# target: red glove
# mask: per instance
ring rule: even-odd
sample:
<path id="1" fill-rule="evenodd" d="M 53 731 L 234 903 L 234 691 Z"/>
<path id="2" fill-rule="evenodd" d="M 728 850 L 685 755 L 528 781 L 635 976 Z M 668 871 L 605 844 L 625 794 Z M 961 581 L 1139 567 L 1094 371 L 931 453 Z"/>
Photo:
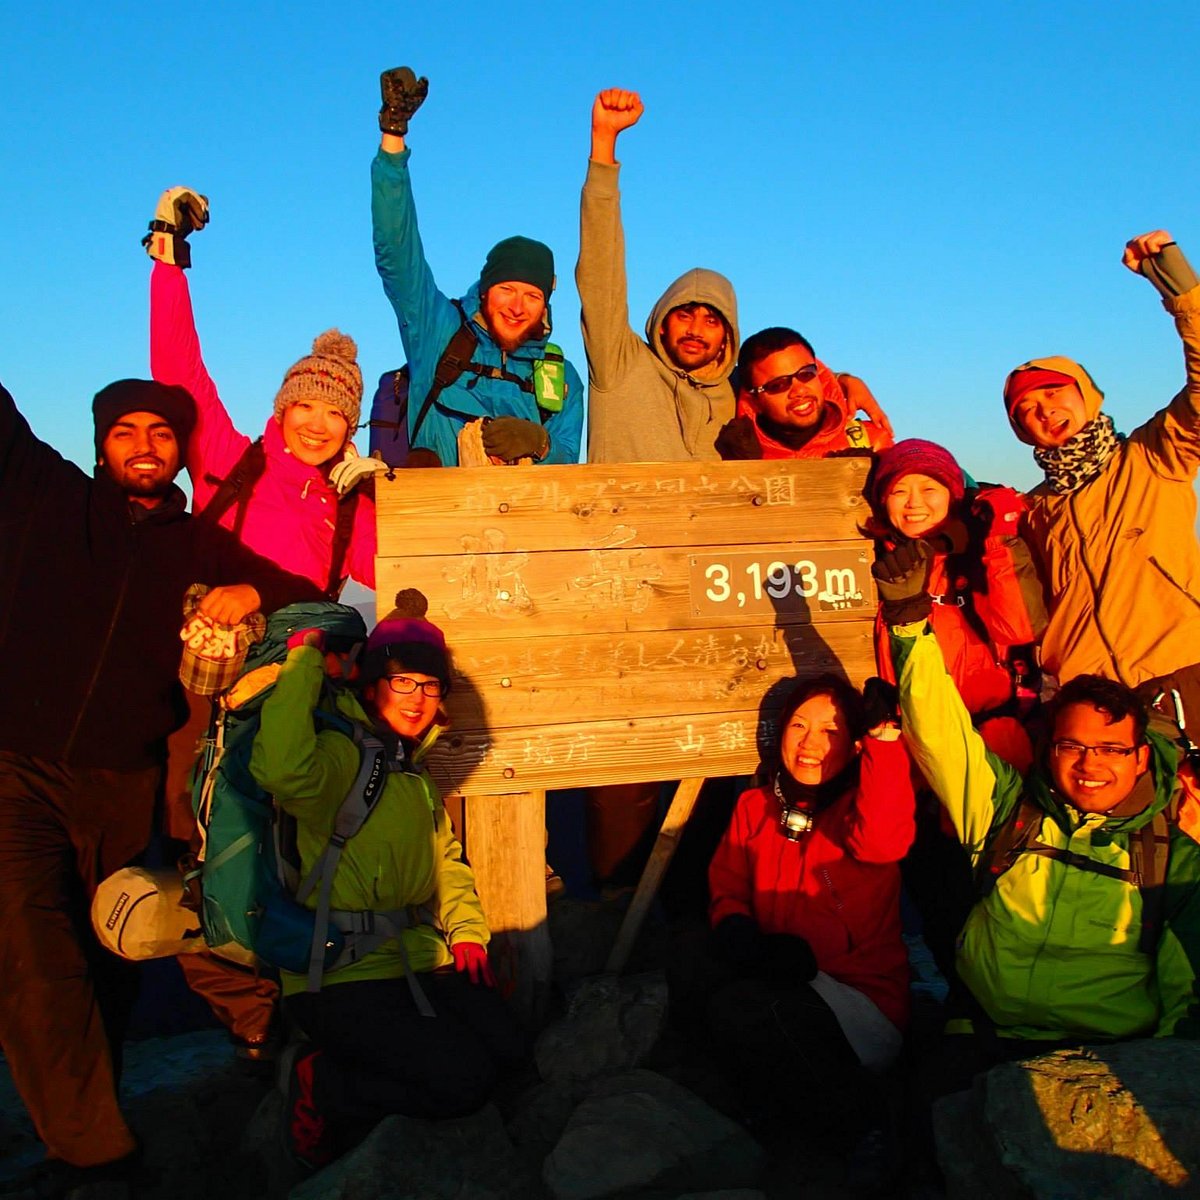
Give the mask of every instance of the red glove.
<path id="1" fill-rule="evenodd" d="M 325 648 L 325 634 L 322 630 L 310 628 L 296 630 L 289 636 L 287 643 L 288 652 L 300 646 L 312 646 L 324 653 Z"/>
<path id="2" fill-rule="evenodd" d="M 1027 509 L 1024 500 L 1018 492 L 1009 488 L 994 488 L 978 496 L 972 506 L 972 517 L 985 538 L 1010 538 L 1018 536 L 1021 518 Z"/>
<path id="3" fill-rule="evenodd" d="M 456 970 L 460 972 L 466 972 L 473 984 L 483 984 L 489 987 L 496 987 L 496 981 L 490 965 L 486 948 L 478 943 L 470 942 L 460 942 L 452 945 L 451 949 Z"/>

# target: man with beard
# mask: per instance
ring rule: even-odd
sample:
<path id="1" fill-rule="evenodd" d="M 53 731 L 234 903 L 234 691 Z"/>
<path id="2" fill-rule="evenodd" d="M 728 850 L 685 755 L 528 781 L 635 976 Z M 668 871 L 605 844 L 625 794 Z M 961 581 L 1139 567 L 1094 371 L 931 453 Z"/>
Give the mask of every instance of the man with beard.
<path id="1" fill-rule="evenodd" d="M 188 516 L 185 496 L 173 482 L 196 417 L 192 398 L 184 389 L 143 380 L 122 380 L 103 389 L 93 400 L 97 465 L 91 478 L 35 436 L 6 390 L 0 387 L 0 682 L 6 701 L 0 744 L 0 1044 L 48 1156 L 34 1188 L 40 1194 L 85 1193 L 101 1182 L 115 1196 L 133 1165 L 138 1146 L 118 1107 L 116 1089 L 124 1028 L 136 993 L 136 970 L 101 948 L 91 930 L 88 908 L 98 882 L 142 853 L 149 841 L 167 737 L 186 714 L 178 678 L 183 595 L 193 581 L 213 584 L 200 609 L 218 623 L 237 624 L 247 613 L 317 596 L 312 585 L 252 555 L 228 532 Z"/>
<path id="2" fill-rule="evenodd" d="M 719 459 L 714 440 L 723 425 L 734 415 L 734 398 L 729 379 L 738 351 L 737 302 L 731 282 L 716 271 L 694 267 L 672 283 L 655 304 L 646 323 L 644 340 L 630 327 L 624 241 L 618 184 L 620 167 L 615 157 L 617 135 L 640 120 L 644 107 L 637 92 L 607 88 L 598 94 L 592 108 L 590 160 L 581 198 L 580 251 L 576 271 L 589 373 L 589 462 L 651 462 Z"/>
<path id="3" fill-rule="evenodd" d="M 548 341 L 551 330 L 549 298 L 556 284 L 552 251 L 543 243 L 520 235 L 503 239 L 489 251 L 478 280 L 459 301 L 451 300 L 437 288 L 420 240 L 408 164 L 411 153 L 405 142 L 409 119 L 425 99 L 428 83 L 403 66 L 382 73 L 381 147 L 372 165 L 372 212 L 376 265 L 398 320 L 410 375 L 407 412 L 409 444 L 414 452 L 409 465 L 458 465 L 458 433 L 469 422 L 483 419 L 482 446 L 493 462 L 513 463 L 522 459 L 560 464 L 578 462 L 584 399 L 582 382 L 559 348 Z"/>

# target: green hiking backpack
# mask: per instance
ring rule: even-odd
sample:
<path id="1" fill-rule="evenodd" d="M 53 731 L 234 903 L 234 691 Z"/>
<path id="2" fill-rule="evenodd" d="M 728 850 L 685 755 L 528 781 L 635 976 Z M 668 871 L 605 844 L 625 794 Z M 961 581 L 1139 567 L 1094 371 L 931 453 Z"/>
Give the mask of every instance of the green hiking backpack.
<path id="1" fill-rule="evenodd" d="M 200 852 L 184 877 L 185 887 L 199 883 L 198 909 L 206 942 L 216 954 L 253 967 L 264 964 L 307 976 L 308 991 L 319 991 L 324 973 L 360 959 L 390 939 L 397 939 L 404 956 L 401 930 L 417 923 L 436 923 L 425 909 L 350 912 L 331 909 L 331 889 L 343 845 L 362 828 L 383 792 L 389 773 L 405 767 L 370 729 L 336 711 L 337 687 L 328 680 L 312 713 L 316 727 L 334 729 L 355 741 L 362 755 L 359 772 L 337 814 L 333 836 L 307 877 L 301 880 L 294 819 L 280 809 L 249 772 L 250 758 L 264 702 L 272 692 L 292 634 L 305 628 L 324 631 L 328 649 L 345 653 L 366 641 L 366 627 L 357 610 L 331 601 L 290 605 L 269 616 L 264 640 L 251 647 L 239 678 L 217 701 L 210 731 L 194 773 L 193 804 L 202 841 Z M 409 969 L 408 976 L 419 1008 L 433 1014 Z M 303 904 L 313 894 L 318 899 L 315 909 Z"/>

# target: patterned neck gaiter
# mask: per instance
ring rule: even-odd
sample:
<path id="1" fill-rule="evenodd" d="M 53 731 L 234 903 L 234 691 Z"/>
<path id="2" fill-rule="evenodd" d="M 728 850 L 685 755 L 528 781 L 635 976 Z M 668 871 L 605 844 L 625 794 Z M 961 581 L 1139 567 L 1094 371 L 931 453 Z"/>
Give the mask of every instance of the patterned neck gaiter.
<path id="1" fill-rule="evenodd" d="M 1088 483 L 1102 472 L 1124 439 L 1116 433 L 1112 419 L 1106 414 L 1100 414 L 1063 445 L 1049 448 L 1035 448 L 1034 457 L 1045 473 L 1047 483 L 1054 492 L 1067 495 Z"/>

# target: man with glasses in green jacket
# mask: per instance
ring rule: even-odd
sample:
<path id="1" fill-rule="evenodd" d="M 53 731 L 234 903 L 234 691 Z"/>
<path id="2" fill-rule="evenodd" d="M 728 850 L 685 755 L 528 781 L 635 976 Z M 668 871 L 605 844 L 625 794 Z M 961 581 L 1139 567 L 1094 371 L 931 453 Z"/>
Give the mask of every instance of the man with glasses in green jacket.
<path id="1" fill-rule="evenodd" d="M 950 817 L 976 868 L 981 893 L 960 934 L 957 968 L 975 1001 L 974 1011 L 946 1029 L 958 1035 L 952 1059 L 962 1087 L 975 1070 L 1065 1045 L 1151 1036 L 1200 1037 L 1200 843 L 1200 814 L 1189 766 L 1181 774 L 1177 744 L 1147 724 L 1147 711 L 1131 688 L 1095 675 L 1080 675 L 1064 684 L 1047 711 L 1049 741 L 1039 762 L 1024 776 L 985 748 L 948 674 L 928 622 L 928 548 L 920 541 L 902 544 L 874 565 L 897 669 L 904 731 L 915 759 Z"/>

